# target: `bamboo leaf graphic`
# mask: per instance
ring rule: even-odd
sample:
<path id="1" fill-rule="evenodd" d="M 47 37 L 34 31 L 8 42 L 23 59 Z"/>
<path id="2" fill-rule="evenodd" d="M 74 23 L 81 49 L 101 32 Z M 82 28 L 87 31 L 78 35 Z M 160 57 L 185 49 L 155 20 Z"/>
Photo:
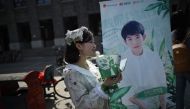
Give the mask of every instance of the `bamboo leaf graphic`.
<path id="1" fill-rule="evenodd" d="M 148 97 L 150 97 L 163 94 L 167 93 L 167 87 L 154 87 L 156 88 L 147 89 L 140 92 L 135 95 L 135 97 L 139 98 L 144 99 Z"/>
<path id="2" fill-rule="evenodd" d="M 146 7 L 144 11 L 149 11 L 154 9 L 160 6 L 161 5 L 163 4 L 160 2 L 157 3 L 151 4 Z"/>
<path id="3" fill-rule="evenodd" d="M 126 109 L 128 108 L 124 105 L 119 103 L 111 103 L 110 106 L 111 104 L 111 109 Z"/>
<path id="4" fill-rule="evenodd" d="M 110 102 L 114 102 L 121 98 L 123 96 L 128 92 L 131 87 L 132 86 L 130 86 L 126 87 L 120 88 L 115 91 L 114 92 L 111 96 L 110 98 Z"/>
<path id="5" fill-rule="evenodd" d="M 167 10 L 168 8 L 167 9 L 167 4 L 163 4 L 162 6 L 162 10 Z"/>
<path id="6" fill-rule="evenodd" d="M 161 11 L 163 11 L 163 7 L 164 6 L 160 5 L 157 10 L 157 14 L 160 15 Z"/>
<path id="7" fill-rule="evenodd" d="M 153 51 L 154 51 L 154 41 L 153 43 L 154 35 L 154 29 L 152 29 L 151 36 L 150 38 L 146 38 L 145 43 L 144 44 L 148 47 Z"/>
<path id="8" fill-rule="evenodd" d="M 165 3 L 169 2 L 169 0 L 161 0 Z"/>
<path id="9" fill-rule="evenodd" d="M 157 14 L 160 15 L 162 11 L 164 11 L 163 16 L 164 18 L 168 12 L 169 14 L 169 0 L 157 0 L 157 2 L 149 5 L 146 7 L 144 11 L 149 11 L 157 8 Z"/>
<path id="10" fill-rule="evenodd" d="M 171 62 L 173 66 L 174 62 L 174 60 L 172 56 L 172 55 L 168 49 L 168 54 Z"/>
<path id="11" fill-rule="evenodd" d="M 162 60 L 163 53 L 165 48 L 165 38 L 164 38 L 161 43 L 159 50 L 159 54 Z"/>
<path id="12" fill-rule="evenodd" d="M 164 14 L 163 15 L 163 19 L 169 12 L 169 10 L 165 10 Z"/>
<path id="13" fill-rule="evenodd" d="M 153 52 L 154 50 L 153 40 L 154 38 L 154 30 L 153 28 L 152 33 L 151 40 L 150 47 Z"/>

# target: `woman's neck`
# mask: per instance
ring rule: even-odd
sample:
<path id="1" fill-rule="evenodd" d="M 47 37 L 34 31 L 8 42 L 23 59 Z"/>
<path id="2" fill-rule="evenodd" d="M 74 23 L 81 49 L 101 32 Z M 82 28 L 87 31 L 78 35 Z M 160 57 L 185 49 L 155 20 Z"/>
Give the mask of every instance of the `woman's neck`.
<path id="1" fill-rule="evenodd" d="M 78 62 L 74 63 L 80 67 L 81 67 L 85 69 L 89 69 L 89 67 L 87 63 L 86 58 L 80 58 Z"/>

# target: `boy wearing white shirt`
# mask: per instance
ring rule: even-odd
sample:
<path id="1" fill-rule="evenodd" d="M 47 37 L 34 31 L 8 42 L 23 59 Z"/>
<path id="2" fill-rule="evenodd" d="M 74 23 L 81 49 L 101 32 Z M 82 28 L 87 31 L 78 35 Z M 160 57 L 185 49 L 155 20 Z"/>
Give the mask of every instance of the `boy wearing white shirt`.
<path id="1" fill-rule="evenodd" d="M 122 98 L 122 100 L 123 104 L 128 105 L 128 109 L 157 109 L 161 108 L 162 109 L 166 109 L 165 97 L 164 94 L 165 94 L 167 89 L 166 82 L 166 77 L 164 69 L 163 64 L 158 54 L 145 47 L 143 47 L 143 43 L 146 37 L 145 33 L 144 32 L 144 28 L 142 24 L 136 21 L 131 21 L 129 22 L 123 26 L 121 33 L 122 37 L 124 40 L 129 49 L 126 52 L 127 63 L 123 73 L 123 79 L 119 84 L 120 87 L 132 85 L 132 88 L 127 95 Z"/>

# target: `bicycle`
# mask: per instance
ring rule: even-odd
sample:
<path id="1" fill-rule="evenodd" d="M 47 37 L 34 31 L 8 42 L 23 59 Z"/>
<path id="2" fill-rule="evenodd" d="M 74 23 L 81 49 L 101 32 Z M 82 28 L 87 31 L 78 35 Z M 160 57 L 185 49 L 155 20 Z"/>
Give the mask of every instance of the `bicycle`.
<path id="1" fill-rule="evenodd" d="M 55 94 L 62 98 L 69 99 L 71 98 L 67 88 L 66 87 L 64 81 L 64 77 L 62 75 L 63 69 L 65 68 L 64 64 L 63 66 L 59 66 L 55 68 L 55 73 L 59 73 L 58 74 L 62 76 L 60 77 L 61 76 L 55 78 L 59 78 L 58 79 L 54 85 L 53 89 L 54 89 Z M 63 92 L 64 90 L 64 94 Z"/>

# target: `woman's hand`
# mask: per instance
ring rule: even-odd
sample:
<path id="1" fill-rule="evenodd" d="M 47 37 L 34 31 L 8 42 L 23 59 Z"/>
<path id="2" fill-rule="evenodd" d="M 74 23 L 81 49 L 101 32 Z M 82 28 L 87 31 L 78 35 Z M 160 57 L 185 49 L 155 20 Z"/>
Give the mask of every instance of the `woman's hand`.
<path id="1" fill-rule="evenodd" d="M 120 72 L 118 75 L 111 77 L 106 78 L 103 83 L 104 86 L 112 86 L 112 85 L 117 83 L 121 81 L 122 79 L 122 74 Z"/>

